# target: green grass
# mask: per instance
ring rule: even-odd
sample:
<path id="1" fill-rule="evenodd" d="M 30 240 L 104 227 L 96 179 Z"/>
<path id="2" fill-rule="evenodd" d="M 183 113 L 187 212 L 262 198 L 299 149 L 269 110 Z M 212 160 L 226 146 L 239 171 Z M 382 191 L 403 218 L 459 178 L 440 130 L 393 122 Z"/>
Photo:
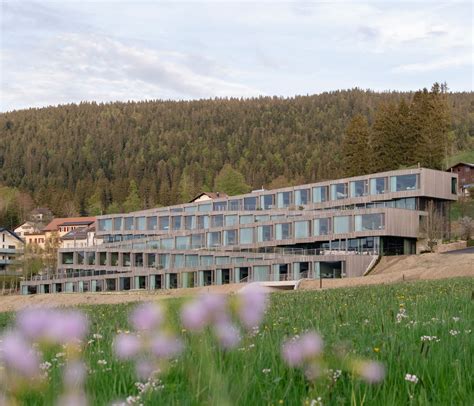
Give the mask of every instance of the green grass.
<path id="1" fill-rule="evenodd" d="M 150 394 L 144 404 L 179 405 L 224 404 L 247 405 L 304 405 L 321 396 L 323 405 L 472 405 L 474 401 L 474 330 L 474 301 L 474 278 L 455 279 L 335 290 L 279 293 L 272 295 L 270 308 L 264 323 L 255 337 L 246 337 L 239 350 L 226 353 L 219 350 L 210 336 L 191 336 L 184 332 L 187 349 L 176 363 L 172 363 L 161 377 L 163 388 Z M 132 365 L 115 360 L 111 351 L 111 342 L 117 329 L 128 329 L 127 314 L 133 305 L 84 306 L 92 321 L 91 335 L 98 332 L 104 337 L 87 346 L 84 354 L 91 371 L 87 383 L 87 390 L 94 405 L 104 405 L 137 393 Z M 314 328 L 323 336 L 327 351 L 333 353 L 343 346 L 351 356 L 381 361 L 387 368 L 387 377 L 381 385 L 368 385 L 345 371 L 333 386 L 326 379 L 315 385 L 308 383 L 300 370 L 288 368 L 280 358 L 280 347 L 285 338 Z M 59 389 L 57 368 L 53 367 L 52 384 L 40 394 L 25 395 L 22 402 L 29 405 L 51 405 Z M 176 322 L 176 314 L 180 299 L 168 300 L 171 318 Z M 396 324 L 396 315 L 402 303 L 409 317 Z M 13 318 L 11 314 L 0 314 L 0 329 L 11 323 Z M 404 380 L 406 372 L 420 377 L 420 382 L 415 385 Z M 440 341 L 422 344 L 420 336 L 437 336 Z M 96 363 L 103 358 L 108 361 L 104 368 Z M 451 335 L 450 330 L 460 331 L 458 335 Z M 270 373 L 263 373 L 263 369 L 270 369 Z"/>
<path id="2" fill-rule="evenodd" d="M 474 218 L 474 199 L 469 199 L 471 200 L 453 202 L 451 205 L 451 210 L 450 217 L 452 221 L 456 221 L 465 216 L 469 217 Z"/>
<path id="3" fill-rule="evenodd" d="M 459 152 L 459 153 L 448 158 L 448 166 L 451 166 L 456 164 L 460 162 L 463 162 L 474 163 L 474 151 L 470 150 L 466 150 L 466 151 Z"/>

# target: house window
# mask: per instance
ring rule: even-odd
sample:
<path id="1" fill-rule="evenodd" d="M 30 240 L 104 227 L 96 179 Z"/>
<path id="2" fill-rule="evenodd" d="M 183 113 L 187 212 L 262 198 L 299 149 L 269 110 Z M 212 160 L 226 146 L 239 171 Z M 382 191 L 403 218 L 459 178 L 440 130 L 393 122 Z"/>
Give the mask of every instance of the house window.
<path id="1" fill-rule="evenodd" d="M 313 234 L 316 236 L 324 235 L 328 235 L 330 231 L 330 218 L 322 218 L 318 219 L 314 219 L 314 225 Z"/>
<path id="2" fill-rule="evenodd" d="M 309 237 L 309 221 L 299 221 L 294 223 L 295 231 L 295 238 L 304 238 Z"/>
<path id="3" fill-rule="evenodd" d="M 310 191 L 309 189 L 301 189 L 303 190 L 299 190 L 295 191 L 295 205 L 304 205 L 308 204 Z"/>
<path id="4" fill-rule="evenodd" d="M 392 192 L 407 191 L 414 190 L 418 188 L 418 174 L 411 174 L 407 175 L 394 176 L 390 178 L 390 191 Z"/>
<path id="5" fill-rule="evenodd" d="M 345 183 L 338 183 L 340 184 L 335 184 L 331 185 L 331 200 L 335 200 L 344 199 L 348 197 L 347 190 L 347 184 Z"/>
<path id="6" fill-rule="evenodd" d="M 292 192 L 281 192 L 277 193 L 277 207 L 280 208 L 285 208 L 289 207 L 292 203 Z"/>
<path id="7" fill-rule="evenodd" d="M 264 226 L 259 226 L 257 231 L 258 233 L 258 241 L 260 242 L 271 241 L 272 239 L 273 229 L 272 231 L 272 226 L 268 225 Z"/>
<path id="8" fill-rule="evenodd" d="M 334 232 L 335 234 L 348 233 L 350 232 L 350 216 L 335 216 L 333 220 L 333 226 Z"/>
<path id="9" fill-rule="evenodd" d="M 273 208 L 274 202 L 274 195 L 262 195 L 264 196 L 260 196 L 260 207 L 264 210 L 270 209 Z"/>
<path id="10" fill-rule="evenodd" d="M 453 194 L 457 194 L 457 178 L 454 178 L 454 176 L 451 180 L 451 193 Z"/>
<path id="11" fill-rule="evenodd" d="M 290 239 L 291 237 L 291 223 L 284 223 L 282 224 L 276 224 L 276 240 L 283 240 Z"/>
<path id="12" fill-rule="evenodd" d="M 379 213 L 377 214 L 373 214 L 355 215 L 355 231 L 380 230 L 384 228 L 384 218 L 383 214 Z"/>
<path id="13" fill-rule="evenodd" d="M 350 182 L 350 196 L 353 197 L 359 197 L 367 195 L 368 188 L 367 181 L 367 180 L 360 180 L 356 181 Z"/>

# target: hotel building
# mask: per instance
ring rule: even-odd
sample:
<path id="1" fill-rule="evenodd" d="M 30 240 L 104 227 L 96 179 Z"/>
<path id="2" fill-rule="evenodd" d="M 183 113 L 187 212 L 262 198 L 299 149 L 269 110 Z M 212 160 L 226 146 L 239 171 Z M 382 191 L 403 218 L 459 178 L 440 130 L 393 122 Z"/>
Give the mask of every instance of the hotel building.
<path id="1" fill-rule="evenodd" d="M 457 174 L 421 168 L 400 170 L 272 190 L 259 190 L 240 196 L 201 195 L 199 199 L 190 203 L 123 214 L 98 216 L 96 222 L 96 236 L 104 241 L 101 245 L 59 249 L 58 270 L 54 275 L 43 275 L 22 283 L 22 293 L 78 292 L 93 291 L 116 291 L 134 289 L 168 289 L 254 281 L 279 281 L 306 278 L 335 278 L 361 276 L 372 267 L 380 255 L 415 254 L 419 249 L 420 225 L 429 201 L 433 201 L 446 220 L 446 230 L 448 230 L 449 203 L 457 199 Z"/>

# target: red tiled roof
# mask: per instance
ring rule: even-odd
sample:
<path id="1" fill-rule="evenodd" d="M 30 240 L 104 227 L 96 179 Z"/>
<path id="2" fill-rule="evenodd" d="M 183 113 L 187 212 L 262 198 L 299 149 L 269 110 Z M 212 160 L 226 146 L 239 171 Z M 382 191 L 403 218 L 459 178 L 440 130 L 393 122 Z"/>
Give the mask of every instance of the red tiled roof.
<path id="1" fill-rule="evenodd" d="M 195 201 L 197 199 L 204 195 L 208 196 L 211 199 L 225 198 L 229 196 L 225 193 L 221 192 L 203 192 L 199 194 L 190 201 L 190 203 Z"/>
<path id="2" fill-rule="evenodd" d="M 44 232 L 51 231 L 57 231 L 59 227 L 60 226 L 66 223 L 73 224 L 90 224 L 94 222 L 95 222 L 95 217 L 71 217 L 69 218 L 56 218 L 51 221 L 43 230 Z"/>

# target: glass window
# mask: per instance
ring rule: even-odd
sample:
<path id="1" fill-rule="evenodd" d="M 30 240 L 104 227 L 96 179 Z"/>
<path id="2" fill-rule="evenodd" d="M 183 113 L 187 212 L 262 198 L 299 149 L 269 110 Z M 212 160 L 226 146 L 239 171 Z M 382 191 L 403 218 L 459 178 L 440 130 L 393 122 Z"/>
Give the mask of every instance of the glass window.
<path id="1" fill-rule="evenodd" d="M 390 192 L 406 191 L 413 190 L 417 189 L 418 185 L 418 174 L 411 174 L 409 175 L 403 175 L 391 177 Z"/>
<path id="2" fill-rule="evenodd" d="M 224 265 L 230 263 L 229 258 L 230 257 L 224 256 L 220 256 L 216 257 L 216 265 Z"/>
<path id="3" fill-rule="evenodd" d="M 357 180 L 359 181 L 354 181 L 350 182 L 350 196 L 353 197 L 359 197 L 367 195 L 368 188 L 367 181 L 368 180 Z"/>
<path id="4" fill-rule="evenodd" d="M 189 249 L 190 241 L 190 237 L 188 236 L 177 236 L 176 239 L 176 249 Z"/>
<path id="5" fill-rule="evenodd" d="M 211 232 L 207 234 L 208 246 L 209 248 L 216 247 L 221 245 L 221 232 Z"/>
<path id="6" fill-rule="evenodd" d="M 228 246 L 237 244 L 237 230 L 228 230 L 224 231 L 224 245 Z"/>
<path id="7" fill-rule="evenodd" d="M 223 227 L 224 223 L 224 217 L 221 213 L 221 215 L 215 215 L 211 217 L 211 221 L 212 227 Z"/>
<path id="8" fill-rule="evenodd" d="M 155 216 L 151 216 L 153 217 L 147 217 L 147 229 L 150 230 L 156 230 L 157 228 L 157 217 Z"/>
<path id="9" fill-rule="evenodd" d="M 216 211 L 225 211 L 227 208 L 227 201 L 223 201 L 219 202 L 214 202 L 213 205 L 213 210 Z"/>
<path id="10" fill-rule="evenodd" d="M 270 216 L 268 215 L 256 215 L 255 217 L 255 221 L 258 222 L 263 222 L 268 221 L 270 220 Z"/>
<path id="11" fill-rule="evenodd" d="M 295 238 L 304 238 L 309 237 L 309 221 L 298 221 L 294 223 L 295 231 Z"/>
<path id="12" fill-rule="evenodd" d="M 73 252 L 69 252 L 65 253 L 62 253 L 62 264 L 72 265 L 74 262 L 73 260 L 74 256 Z"/>
<path id="13" fill-rule="evenodd" d="M 240 239 L 240 244 L 251 244 L 254 242 L 253 239 L 253 228 L 241 228 L 239 231 L 240 236 L 239 241 Z"/>
<path id="14" fill-rule="evenodd" d="M 184 217 L 184 221 L 185 229 L 187 230 L 191 230 L 195 228 L 195 217 L 193 216 L 186 216 Z"/>
<path id="15" fill-rule="evenodd" d="M 212 210 L 212 203 L 207 203 L 203 204 L 200 204 L 198 207 L 198 211 L 203 212 L 208 212 Z"/>
<path id="16" fill-rule="evenodd" d="M 132 217 L 126 217 L 125 220 L 125 225 L 124 229 L 127 230 L 133 230 L 134 228 L 134 218 Z"/>
<path id="17" fill-rule="evenodd" d="M 195 205 L 191 205 L 193 206 L 188 206 L 184 208 L 184 211 L 189 213 L 196 212 L 197 206 Z"/>
<path id="18" fill-rule="evenodd" d="M 274 195 L 270 194 L 271 195 L 266 195 L 260 196 L 260 207 L 264 210 L 272 209 L 274 204 Z"/>
<path id="19" fill-rule="evenodd" d="M 280 208 L 285 208 L 289 207 L 292 203 L 292 192 L 288 192 L 281 192 L 277 193 L 277 207 Z"/>
<path id="20" fill-rule="evenodd" d="M 98 221 L 98 225 L 99 231 L 112 231 L 112 219 L 99 219 Z"/>
<path id="21" fill-rule="evenodd" d="M 125 266 L 130 266 L 131 264 L 131 254 L 129 253 L 123 253 L 122 256 L 122 265 Z"/>
<path id="22" fill-rule="evenodd" d="M 333 200 L 344 199 L 348 197 L 347 190 L 347 184 L 345 183 L 338 183 L 340 184 L 335 184 L 331 185 L 331 200 Z"/>
<path id="23" fill-rule="evenodd" d="M 186 255 L 185 258 L 185 266 L 188 267 L 198 267 L 199 265 L 199 256 L 197 255 Z"/>
<path id="24" fill-rule="evenodd" d="M 170 254 L 158 254 L 159 260 L 159 265 L 164 269 L 165 269 L 169 268 L 170 264 Z"/>
<path id="25" fill-rule="evenodd" d="M 276 240 L 284 240 L 289 239 L 292 237 L 291 232 L 291 223 L 285 223 L 281 224 L 276 224 Z"/>
<path id="26" fill-rule="evenodd" d="M 258 240 L 259 242 L 270 241 L 272 240 L 272 226 L 268 225 L 266 226 L 259 226 L 257 229 L 258 236 Z"/>
<path id="27" fill-rule="evenodd" d="M 379 178 L 374 178 L 370 179 L 370 193 L 371 195 L 382 194 L 387 192 L 387 178 L 383 177 Z"/>
<path id="28" fill-rule="evenodd" d="M 452 179 L 451 177 L 451 193 L 453 194 L 457 194 L 457 178 L 453 177 Z M 470 169 L 470 167 L 467 168 Z"/>
<path id="29" fill-rule="evenodd" d="M 191 244 L 192 248 L 200 248 L 204 246 L 204 234 L 194 234 L 192 235 L 191 236 Z"/>
<path id="30" fill-rule="evenodd" d="M 95 265 L 96 259 L 96 257 L 95 252 L 85 252 L 86 261 L 86 265 Z"/>
<path id="31" fill-rule="evenodd" d="M 83 265 L 84 263 L 84 261 L 85 257 L 84 252 L 77 252 L 77 264 L 79 265 Z"/>
<path id="32" fill-rule="evenodd" d="M 235 199 L 233 200 L 229 200 L 228 204 L 229 210 L 231 210 L 236 211 L 241 210 L 241 200 L 239 199 Z"/>
<path id="33" fill-rule="evenodd" d="M 383 214 L 377 213 L 378 214 L 373 214 L 355 215 L 355 231 L 377 230 L 384 229 L 383 218 Z"/>
<path id="34" fill-rule="evenodd" d="M 328 186 L 321 186 L 319 187 L 315 187 L 311 190 L 313 190 L 313 203 L 319 203 L 324 202 L 328 200 Z"/>
<path id="35" fill-rule="evenodd" d="M 209 216 L 205 215 L 206 216 L 198 216 L 197 219 L 197 229 L 208 229 L 209 227 Z"/>
<path id="36" fill-rule="evenodd" d="M 200 257 L 200 265 L 203 266 L 210 266 L 214 264 L 214 257 L 210 255 L 204 255 Z"/>
<path id="37" fill-rule="evenodd" d="M 412 210 L 416 210 L 416 198 L 407 198 L 403 200 L 407 201 L 406 202 L 406 209 Z"/>
<path id="38" fill-rule="evenodd" d="M 225 226 L 232 226 L 236 224 L 238 224 L 238 216 L 236 215 L 226 215 L 225 218 Z"/>
<path id="39" fill-rule="evenodd" d="M 240 218 L 240 224 L 246 224 L 253 223 L 254 221 L 254 216 L 252 215 L 241 215 Z"/>
<path id="40" fill-rule="evenodd" d="M 175 230 L 180 230 L 181 228 L 181 216 L 173 216 L 172 219 L 172 229 Z"/>
<path id="41" fill-rule="evenodd" d="M 309 200 L 309 196 L 310 192 L 309 189 L 301 189 L 303 190 L 299 190 L 295 191 L 295 205 L 304 205 L 308 204 Z"/>
<path id="42" fill-rule="evenodd" d="M 175 239 L 171 238 L 160 239 L 160 248 L 163 249 L 173 249 L 174 247 L 174 240 Z"/>
<path id="43" fill-rule="evenodd" d="M 136 220 L 136 229 L 142 231 L 146 229 L 146 221 L 145 217 L 137 217 Z"/>
<path id="44" fill-rule="evenodd" d="M 173 256 L 172 254 L 173 262 L 173 268 L 183 268 L 185 264 L 184 259 L 184 254 L 174 254 Z"/>
<path id="45" fill-rule="evenodd" d="M 171 208 L 170 211 L 171 212 L 183 212 L 183 208 L 179 207 L 173 207 L 175 208 Z"/>
<path id="46" fill-rule="evenodd" d="M 113 227 L 114 231 L 121 231 L 122 227 L 122 218 L 120 217 L 117 217 L 113 218 Z"/>
<path id="47" fill-rule="evenodd" d="M 169 230 L 169 217 L 165 216 L 167 217 L 159 217 L 159 226 L 160 230 Z"/>
<path id="48" fill-rule="evenodd" d="M 156 265 L 156 254 L 152 253 L 148 253 L 147 256 L 147 261 L 148 267 L 155 267 Z"/>
<path id="49" fill-rule="evenodd" d="M 335 234 L 346 233 L 350 232 L 350 216 L 335 216 L 334 219 L 333 229 Z"/>
<path id="50" fill-rule="evenodd" d="M 314 220 L 314 225 L 313 234 L 316 236 L 324 235 L 328 235 L 330 232 L 330 218 L 320 218 Z"/>
<path id="51" fill-rule="evenodd" d="M 257 208 L 257 197 L 248 197 L 244 198 L 244 210 L 256 210 Z"/>

